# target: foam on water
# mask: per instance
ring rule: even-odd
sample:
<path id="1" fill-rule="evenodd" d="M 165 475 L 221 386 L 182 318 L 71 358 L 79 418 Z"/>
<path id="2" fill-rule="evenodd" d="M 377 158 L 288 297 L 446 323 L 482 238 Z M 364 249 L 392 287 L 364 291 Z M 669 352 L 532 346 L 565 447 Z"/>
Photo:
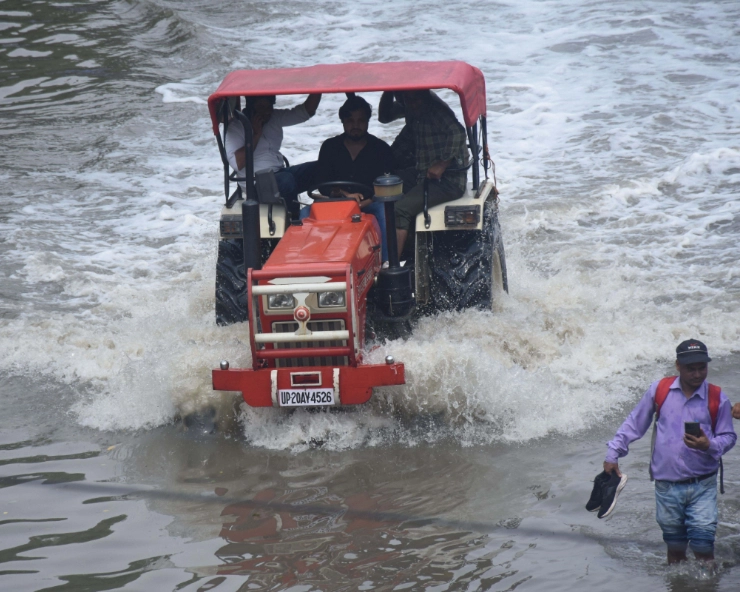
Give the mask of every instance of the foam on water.
<path id="1" fill-rule="evenodd" d="M 202 97 L 190 95 L 187 93 L 194 90 L 192 81 L 185 81 L 182 83 L 170 83 L 162 85 L 156 88 L 155 92 L 162 95 L 162 101 L 165 103 L 180 103 L 189 102 L 202 105 L 207 104 L 207 100 Z"/>
<path id="2" fill-rule="evenodd" d="M 409 443 L 451 437 L 465 443 L 530 440 L 554 431 L 568 434 L 591 427 L 632 400 L 648 381 L 666 368 L 677 340 L 693 336 L 707 341 L 716 357 L 735 350 L 739 334 L 737 244 L 740 232 L 740 110 L 736 98 L 740 55 L 731 26 L 740 16 L 733 3 L 706 5 L 633 2 L 620 7 L 576 0 L 563 4 L 532 2 L 476 4 L 475 9 L 440 3 L 421 12 L 414 2 L 394 2 L 394 14 L 368 1 L 339 6 L 310 1 L 287 6 L 257 5 L 254 13 L 220 14 L 218 19 L 168 8 L 151 20 L 177 24 L 171 33 L 184 52 L 196 41 L 204 54 L 222 58 L 178 79 L 151 84 L 150 101 L 110 129 L 92 166 L 24 172 L 24 186 L 41 187 L 56 203 L 53 225 L 37 196 L 18 185 L 11 190 L 19 206 L 0 210 L 4 262 L 0 279 L 14 291 L 7 313 L 0 321 L 1 372 L 38 373 L 77 387 L 80 397 L 72 409 L 81 424 L 101 429 L 151 428 L 210 404 L 229 411 L 232 398 L 210 391 L 210 370 L 224 357 L 235 367 L 249 365 L 247 326 L 216 328 L 213 316 L 214 269 L 222 172 L 204 101 L 227 72 L 234 68 L 296 66 L 325 62 L 413 59 L 462 59 L 481 67 L 487 79 L 490 141 L 496 165 L 511 292 L 493 313 L 467 312 L 422 320 L 411 339 L 384 343 L 369 355 L 375 361 L 390 353 L 407 365 L 407 386 L 378 390 L 369 406 L 344 414 L 240 408 L 246 438 L 255 445 L 299 450 L 319 441 L 331 449 L 375 445 L 392 439 Z M 336 113 L 343 97 L 326 96 L 312 121 L 286 131 L 285 152 L 293 164 L 314 158 L 322 139 L 340 131 Z M 42 93 L 43 79 L 30 77 L 0 89 L 2 97 L 35 86 Z M 372 121 L 370 131 L 390 141 L 399 129 Z M 296 103 L 281 97 L 279 107 Z"/>

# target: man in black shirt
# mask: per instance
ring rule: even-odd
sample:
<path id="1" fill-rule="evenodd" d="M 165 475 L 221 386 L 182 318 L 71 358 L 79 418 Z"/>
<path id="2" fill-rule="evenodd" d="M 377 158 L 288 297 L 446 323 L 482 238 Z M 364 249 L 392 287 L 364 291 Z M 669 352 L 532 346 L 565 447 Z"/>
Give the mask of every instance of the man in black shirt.
<path id="1" fill-rule="evenodd" d="M 393 157 L 390 146 L 382 140 L 368 133 L 369 122 L 372 112 L 371 106 L 361 97 L 354 95 L 349 97 L 339 110 L 339 116 L 344 128 L 344 134 L 325 140 L 320 149 L 314 185 L 332 181 L 352 181 L 372 187 L 374 181 L 378 176 L 391 172 L 393 165 Z M 342 195 L 355 199 L 365 213 L 373 214 L 378 221 L 382 240 L 382 260 L 387 262 L 387 250 L 385 220 L 383 205 L 364 198 L 361 193 L 351 193 L 341 190 Z"/>

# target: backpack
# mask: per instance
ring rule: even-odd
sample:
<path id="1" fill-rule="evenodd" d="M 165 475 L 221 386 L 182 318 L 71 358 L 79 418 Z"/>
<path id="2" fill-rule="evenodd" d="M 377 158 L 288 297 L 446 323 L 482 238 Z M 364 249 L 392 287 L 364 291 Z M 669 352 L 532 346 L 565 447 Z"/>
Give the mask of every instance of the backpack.
<path id="1" fill-rule="evenodd" d="M 672 376 L 661 379 L 656 389 L 654 402 L 655 404 L 655 418 L 653 428 L 651 447 L 651 460 L 653 454 L 656 435 L 656 428 L 660 413 L 661 408 L 666 399 L 670 389 L 677 376 Z M 712 431 L 715 433 L 720 400 L 721 387 L 710 383 L 708 386 L 708 406 L 712 424 Z M 719 462 L 720 482 L 720 492 L 724 495 L 723 472 L 723 465 L 721 457 Z M 653 481 L 652 469 L 650 467 L 650 479 Z"/>

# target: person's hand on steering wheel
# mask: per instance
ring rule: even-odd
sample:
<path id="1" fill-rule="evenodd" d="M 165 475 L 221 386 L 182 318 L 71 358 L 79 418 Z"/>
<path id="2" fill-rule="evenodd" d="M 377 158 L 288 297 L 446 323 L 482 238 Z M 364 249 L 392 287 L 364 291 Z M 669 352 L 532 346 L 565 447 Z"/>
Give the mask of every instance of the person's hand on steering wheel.
<path id="1" fill-rule="evenodd" d="M 361 208 L 365 206 L 373 201 L 369 199 L 364 199 L 363 193 L 354 193 L 350 192 L 340 189 L 341 194 L 345 197 L 350 198 L 355 200 Z"/>
<path id="2" fill-rule="evenodd" d="M 336 181 L 326 182 L 318 184 L 317 188 L 321 195 L 317 196 L 310 192 L 310 196 L 317 200 L 324 201 L 334 198 L 351 199 L 357 202 L 361 208 L 371 203 L 374 193 L 374 189 L 367 185 L 352 181 Z"/>

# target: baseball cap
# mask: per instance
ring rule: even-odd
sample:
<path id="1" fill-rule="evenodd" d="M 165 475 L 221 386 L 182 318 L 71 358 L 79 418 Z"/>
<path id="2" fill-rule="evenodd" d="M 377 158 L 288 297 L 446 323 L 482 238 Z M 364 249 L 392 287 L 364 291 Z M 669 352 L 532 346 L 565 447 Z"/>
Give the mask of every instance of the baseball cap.
<path id="1" fill-rule="evenodd" d="M 708 355 L 708 351 L 705 344 L 695 339 L 690 339 L 680 343 L 676 349 L 677 361 L 681 364 L 707 363 L 711 361 L 711 359 Z"/>

